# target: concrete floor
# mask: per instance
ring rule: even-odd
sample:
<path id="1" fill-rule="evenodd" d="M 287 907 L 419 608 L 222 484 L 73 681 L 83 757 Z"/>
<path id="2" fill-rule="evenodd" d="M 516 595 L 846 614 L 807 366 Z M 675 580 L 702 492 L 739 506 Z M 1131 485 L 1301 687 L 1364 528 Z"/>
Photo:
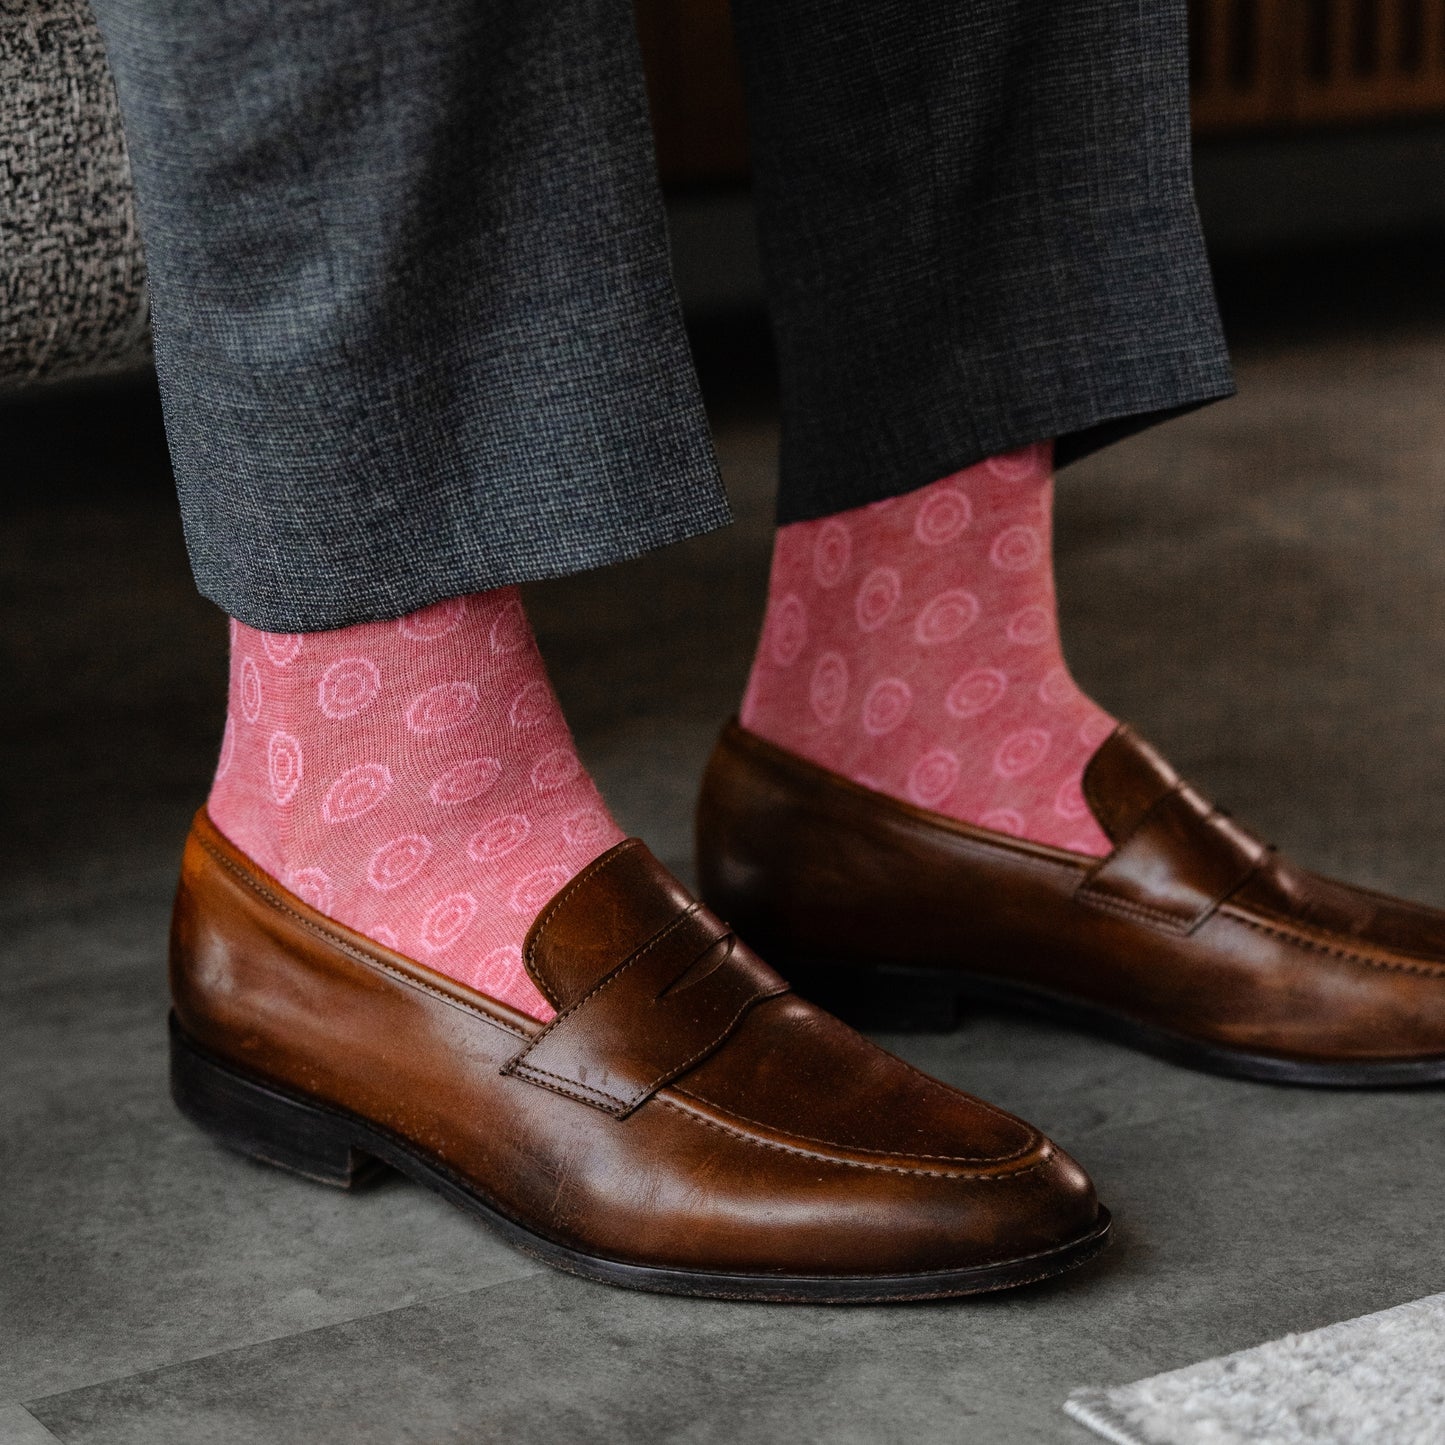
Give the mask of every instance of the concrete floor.
<path id="1" fill-rule="evenodd" d="M 150 392 L 126 388 L 5 408 L 4 431 L 0 879 L 0 1441 L 116 1445 L 508 1442 L 1080 1442 L 1088 1438 L 1058 1407 L 1074 1385 L 1117 1383 L 1445 1289 L 1445 1095 L 1298 1092 L 1205 1078 L 1027 1019 L 979 1014 L 954 1036 L 885 1040 L 921 1067 L 1035 1120 L 1087 1164 L 1118 1221 L 1118 1245 L 1093 1266 L 1046 1286 L 973 1302 L 875 1310 L 744 1306 L 625 1294 L 540 1269 L 419 1189 L 397 1181 L 347 1197 L 228 1156 L 179 1119 L 166 1099 L 162 951 L 178 843 L 207 783 L 222 714 L 224 623 L 191 592 Z M 1075 468 L 1061 488 L 1060 569 L 1070 655 L 1085 686 L 1160 742 L 1199 783 L 1309 863 L 1445 904 L 1445 717 L 1445 307 L 1381 273 L 1379 303 L 1317 312 L 1291 270 L 1239 278 L 1241 398 L 1132 440 Z M 766 385 L 719 396 L 719 443 L 739 525 L 635 564 L 533 590 L 532 605 L 582 746 L 625 823 L 686 872 L 691 794 L 713 732 L 737 698 L 763 594 L 774 427 Z M 747 348 L 712 359 L 720 376 L 752 366 Z"/>

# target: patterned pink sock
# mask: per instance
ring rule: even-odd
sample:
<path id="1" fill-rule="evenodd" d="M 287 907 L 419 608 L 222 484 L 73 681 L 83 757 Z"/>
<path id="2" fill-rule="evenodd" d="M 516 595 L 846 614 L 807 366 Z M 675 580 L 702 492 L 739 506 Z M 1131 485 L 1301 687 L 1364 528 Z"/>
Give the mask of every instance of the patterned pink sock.
<path id="1" fill-rule="evenodd" d="M 520 946 L 533 919 L 555 892 L 591 860 L 624 837 L 579 760 L 515 587 L 445 601 L 398 620 L 306 634 L 267 634 L 232 621 L 230 700 L 221 754 L 208 806 L 214 824 L 256 863 L 321 912 L 371 938 L 543 1020 L 553 1013 L 522 967 Z"/>
<path id="2" fill-rule="evenodd" d="M 752 731 L 860 784 L 982 827 L 1101 857 L 1111 846 L 1089 812 L 1079 788 L 1083 767 L 1116 723 L 1073 682 L 1061 652 L 1051 560 L 1052 445 L 1042 444 L 985 461 L 902 497 L 778 530 L 763 633 L 742 707 L 741 721 Z"/>

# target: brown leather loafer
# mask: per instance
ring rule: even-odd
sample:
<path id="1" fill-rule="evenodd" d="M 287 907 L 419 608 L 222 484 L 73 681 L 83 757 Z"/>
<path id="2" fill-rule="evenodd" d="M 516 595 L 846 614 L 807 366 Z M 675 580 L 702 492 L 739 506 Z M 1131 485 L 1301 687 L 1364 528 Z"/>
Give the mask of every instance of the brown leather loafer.
<path id="1" fill-rule="evenodd" d="M 952 1027 L 961 998 L 976 997 L 1039 1008 L 1175 1062 L 1246 1078 L 1313 1085 L 1384 1086 L 1445 1081 L 1445 914 L 1319 877 L 1295 867 L 1210 805 L 1127 727 L 1119 728 L 1092 759 L 1084 777 L 1085 798 L 1115 849 L 1102 861 L 969 826 L 855 785 L 733 725 L 724 730 L 705 775 L 698 815 L 699 873 L 702 896 L 809 996 L 874 1027 Z"/>
<path id="2" fill-rule="evenodd" d="M 993 1290 L 1046 1277 L 1080 1263 L 1104 1245 L 1110 1225 L 1083 1170 L 1026 1123 L 921 1075 L 798 996 L 632 839 L 605 853 L 549 903 L 525 941 L 525 964 L 558 1015 L 546 1026 L 324 918 L 257 869 L 199 815 L 186 847 L 172 937 L 173 1091 L 179 1107 L 223 1142 L 249 1155 L 345 1187 L 381 1163 L 432 1186 L 544 1262 L 607 1283 L 692 1296 L 818 1302 L 917 1300 Z"/>

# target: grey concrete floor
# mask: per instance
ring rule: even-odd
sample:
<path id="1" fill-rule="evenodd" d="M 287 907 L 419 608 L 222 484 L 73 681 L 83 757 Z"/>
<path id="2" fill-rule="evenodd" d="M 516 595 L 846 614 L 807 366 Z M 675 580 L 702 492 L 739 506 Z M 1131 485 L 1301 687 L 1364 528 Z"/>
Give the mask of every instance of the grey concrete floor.
<path id="1" fill-rule="evenodd" d="M 954 1035 L 884 1040 L 923 1068 L 1034 1119 L 1088 1165 L 1118 1220 L 1118 1245 L 1094 1265 L 1059 1282 L 977 1302 L 883 1309 L 753 1307 L 626 1294 L 541 1270 L 423 1191 L 398 1181 L 343 1196 L 227 1155 L 174 1114 L 165 1094 L 163 955 L 170 887 L 189 813 L 203 797 L 222 718 L 224 622 L 191 591 L 149 390 L 121 388 L 4 408 L 4 434 L 0 921 L 0 1442 L 170 1445 L 394 1442 L 1073 1441 L 1089 1438 L 1058 1409 L 1072 1386 L 1120 1382 L 1445 1289 L 1445 1093 L 1305 1093 L 1200 1077 L 1030 1019 L 979 1013 Z M 1223 801 L 1311 864 L 1444 904 L 1445 307 L 1398 306 L 1276 307 L 1255 276 L 1241 333 L 1241 398 L 1134 439 L 1076 467 L 1061 485 L 1059 563 L 1069 651 L 1081 680 Z M 631 565 L 534 589 L 530 601 L 583 749 L 624 821 L 686 873 L 692 792 L 713 732 L 736 700 L 762 602 L 775 426 L 766 385 L 721 388 L 717 437 L 739 525 Z M 761 366 L 745 345 L 721 356 L 719 374 Z"/>

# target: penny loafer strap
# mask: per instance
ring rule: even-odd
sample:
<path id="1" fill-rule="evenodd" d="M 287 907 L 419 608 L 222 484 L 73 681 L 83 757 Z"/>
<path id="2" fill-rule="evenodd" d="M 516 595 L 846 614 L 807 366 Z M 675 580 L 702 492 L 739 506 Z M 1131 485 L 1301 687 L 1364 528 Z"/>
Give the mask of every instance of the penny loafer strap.
<path id="1" fill-rule="evenodd" d="M 740 942 L 727 926 L 697 903 L 678 915 L 548 1025 L 542 1033 L 505 1065 L 503 1072 L 625 1118 L 662 1087 L 718 1050 L 753 1004 L 788 991 L 786 982 Z"/>
<path id="2" fill-rule="evenodd" d="M 1085 878 L 1074 895 L 1080 903 L 1143 921 L 1183 935 L 1194 931 L 1253 873 L 1268 850 L 1265 845 L 1216 809 L 1188 785 L 1179 782 L 1151 805 L 1131 832 Z"/>

